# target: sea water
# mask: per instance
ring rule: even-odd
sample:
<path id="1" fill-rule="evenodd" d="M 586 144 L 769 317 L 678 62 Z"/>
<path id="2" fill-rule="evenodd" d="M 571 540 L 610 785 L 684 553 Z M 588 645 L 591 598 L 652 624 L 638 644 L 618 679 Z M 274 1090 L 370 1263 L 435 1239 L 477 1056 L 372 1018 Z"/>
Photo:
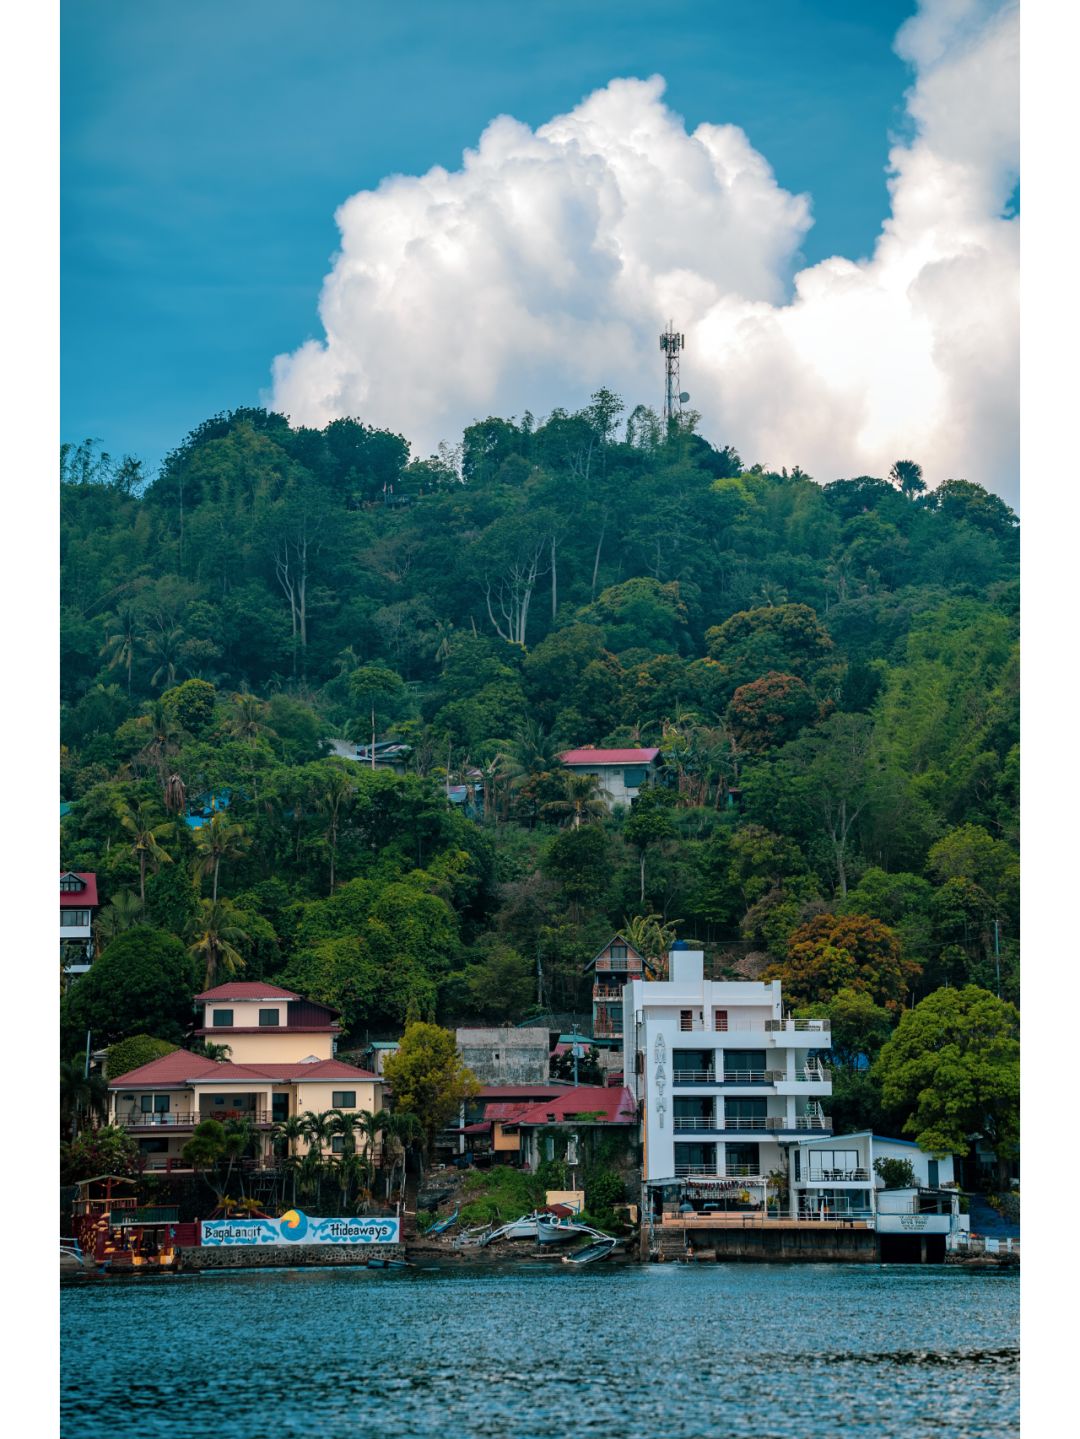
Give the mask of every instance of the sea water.
<path id="1" fill-rule="evenodd" d="M 417 1269 L 397 1273 L 338 1268 L 255 1271 L 83 1282 L 61 1293 L 62 1439 L 258 1439 L 302 1434 L 320 1439 L 457 1439 L 464 1436 L 546 1439 L 604 1435 L 604 1439 L 804 1439 L 914 1439 L 947 1433 L 951 1439 L 995 1439 L 1018 1431 L 1018 1279 L 1015 1272 L 938 1266 L 678 1264 L 584 1268 L 538 1263 L 505 1268 Z"/>

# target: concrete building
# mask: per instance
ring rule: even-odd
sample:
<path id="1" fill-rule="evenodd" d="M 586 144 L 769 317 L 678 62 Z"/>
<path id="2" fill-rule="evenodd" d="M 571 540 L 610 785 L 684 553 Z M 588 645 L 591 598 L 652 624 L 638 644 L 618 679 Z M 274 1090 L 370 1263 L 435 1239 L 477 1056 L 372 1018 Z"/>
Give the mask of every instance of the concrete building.
<path id="1" fill-rule="evenodd" d="M 179 1049 L 109 1082 L 109 1123 L 123 1127 L 137 1140 L 147 1171 L 190 1170 L 181 1152 L 198 1124 L 207 1119 L 248 1121 L 258 1135 L 257 1163 L 271 1163 L 274 1158 L 272 1135 L 274 1126 L 293 1116 L 332 1109 L 375 1112 L 383 1107 L 383 1082 L 375 1075 L 333 1059 L 301 1061 L 264 1061 L 242 1064 L 216 1061 Z M 344 1141 L 339 1137 L 325 1144 L 324 1153 L 340 1152 Z M 306 1140 L 300 1139 L 299 1153 L 308 1147 Z"/>
<path id="2" fill-rule="evenodd" d="M 89 968 L 93 957 L 93 920 L 98 908 L 96 874 L 91 872 L 68 872 L 60 874 L 60 950 L 64 973 L 68 975 L 84 974 Z"/>
<path id="3" fill-rule="evenodd" d="M 831 1081 L 821 1059 L 831 1043 L 827 1019 L 791 1019 L 784 1014 L 780 983 L 705 981 L 703 952 L 676 943 L 669 954 L 667 980 L 633 979 L 623 989 L 623 1052 L 625 1081 L 643 1111 L 644 1179 L 647 1186 L 668 1188 L 680 1182 L 721 1191 L 764 1194 L 770 1174 L 789 1171 L 789 1150 L 803 1138 L 831 1135 L 831 1121 L 822 1113 L 821 1101 L 831 1093 Z"/>
<path id="4" fill-rule="evenodd" d="M 610 809 L 616 806 L 629 806 L 638 796 L 642 788 L 656 777 L 659 748 L 600 749 L 589 746 L 563 752 L 560 756 L 562 764 L 576 773 L 591 774 L 597 778 L 601 797 Z"/>
<path id="5" fill-rule="evenodd" d="M 503 1085 L 548 1084 L 549 1078 L 550 1039 L 546 1029 L 503 1026 L 487 1028 L 462 1027 L 456 1030 L 457 1049 L 462 1060 L 483 1085 Z"/>

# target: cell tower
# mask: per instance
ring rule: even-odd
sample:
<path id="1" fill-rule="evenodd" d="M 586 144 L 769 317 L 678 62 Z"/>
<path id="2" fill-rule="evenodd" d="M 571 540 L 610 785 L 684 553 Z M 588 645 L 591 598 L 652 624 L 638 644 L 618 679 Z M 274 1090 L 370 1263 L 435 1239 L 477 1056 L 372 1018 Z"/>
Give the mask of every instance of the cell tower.
<path id="1" fill-rule="evenodd" d="M 682 406 L 691 396 L 680 389 L 680 353 L 685 347 L 685 335 L 673 330 L 673 321 L 669 321 L 668 329 L 659 337 L 660 348 L 665 354 L 665 367 L 666 373 L 665 396 L 663 415 L 666 427 L 669 431 L 681 414 Z"/>

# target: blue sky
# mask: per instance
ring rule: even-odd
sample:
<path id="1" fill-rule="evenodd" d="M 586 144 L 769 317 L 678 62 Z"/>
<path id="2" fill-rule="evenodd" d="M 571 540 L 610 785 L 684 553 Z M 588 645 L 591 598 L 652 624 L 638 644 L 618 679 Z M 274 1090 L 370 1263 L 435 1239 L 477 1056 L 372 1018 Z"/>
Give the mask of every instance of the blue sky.
<path id="1" fill-rule="evenodd" d="M 269 387 L 271 358 L 321 334 L 317 310 L 319 289 L 338 241 L 333 211 L 346 197 L 392 173 L 420 174 L 436 163 L 453 170 L 493 117 L 506 112 L 535 128 L 616 76 L 666 76 L 666 102 L 692 129 L 702 121 L 738 124 L 773 167 L 780 187 L 812 196 L 814 221 L 796 259 L 810 264 L 837 252 L 856 259 L 869 253 L 889 206 L 884 171 L 891 137 L 904 133 L 903 95 L 913 72 L 892 50 L 892 37 L 915 5 L 904 0 L 668 0 L 661 6 L 632 0 L 548 1 L 527 7 L 504 3 L 338 0 L 158 3 L 112 0 L 107 4 L 67 4 L 62 11 L 62 438 L 100 437 L 112 453 L 135 452 L 153 466 L 193 425 L 218 410 L 256 402 Z"/>

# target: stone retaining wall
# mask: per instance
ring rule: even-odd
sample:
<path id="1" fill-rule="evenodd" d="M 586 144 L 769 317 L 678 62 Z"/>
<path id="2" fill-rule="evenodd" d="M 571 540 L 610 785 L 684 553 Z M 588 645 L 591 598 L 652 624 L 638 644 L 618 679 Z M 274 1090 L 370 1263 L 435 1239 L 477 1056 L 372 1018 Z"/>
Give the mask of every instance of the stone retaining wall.
<path id="1" fill-rule="evenodd" d="M 190 1271 L 257 1268 L 289 1266 L 363 1265 L 373 1258 L 391 1259 L 404 1258 L 404 1245 L 400 1243 L 350 1245 L 253 1245 L 181 1247 L 178 1252 L 178 1268 Z"/>

